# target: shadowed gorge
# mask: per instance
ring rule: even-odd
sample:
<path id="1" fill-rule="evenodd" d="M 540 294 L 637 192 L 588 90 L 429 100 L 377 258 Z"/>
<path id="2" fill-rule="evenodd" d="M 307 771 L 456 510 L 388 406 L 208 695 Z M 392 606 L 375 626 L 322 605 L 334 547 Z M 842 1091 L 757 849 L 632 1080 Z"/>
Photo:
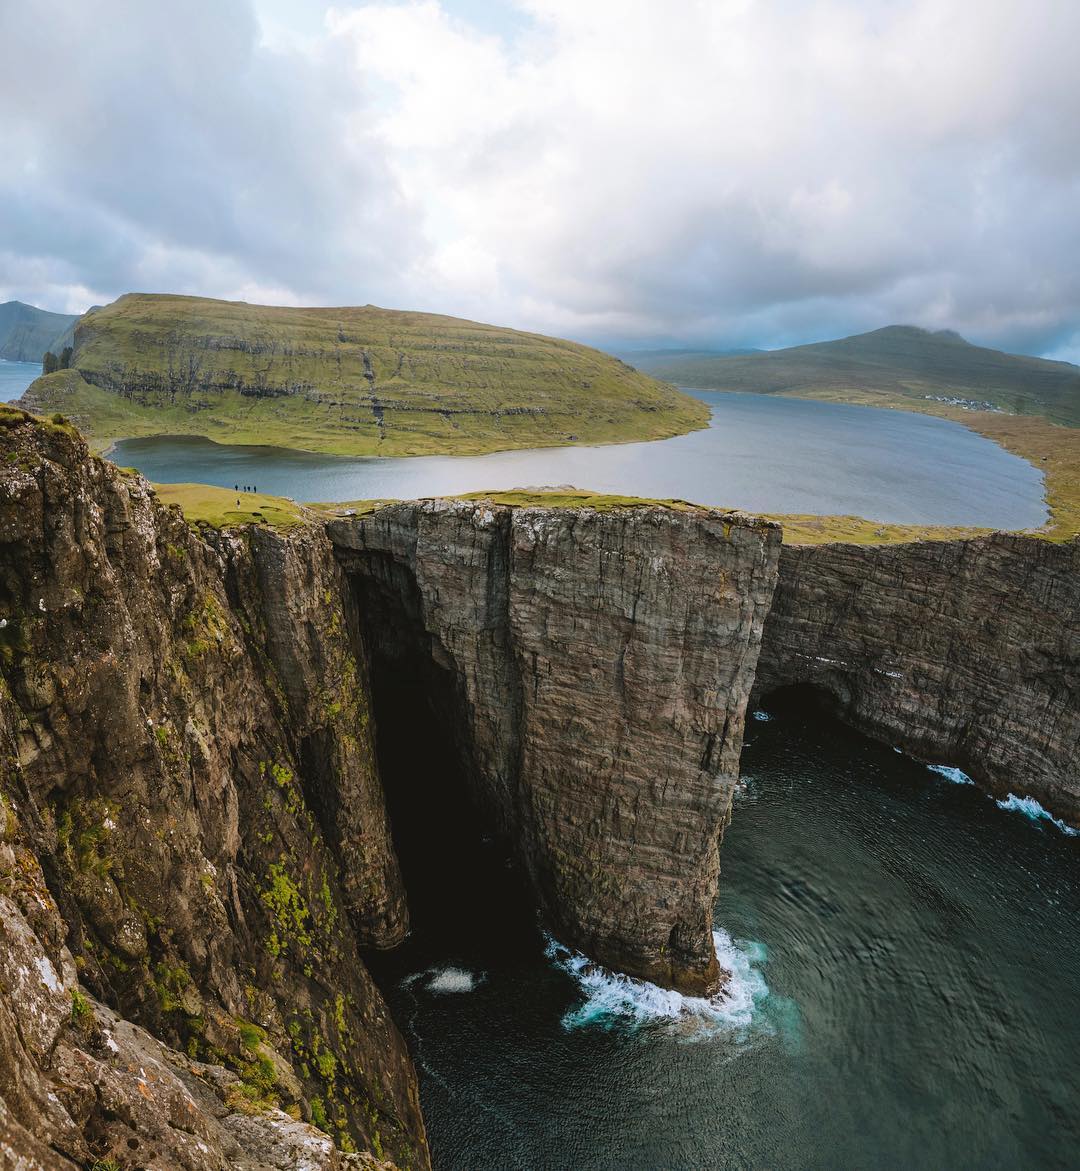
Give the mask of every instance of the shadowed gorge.
<path id="1" fill-rule="evenodd" d="M 420 646 L 449 680 L 439 690 L 454 697 L 453 735 L 473 799 L 514 854 L 553 933 L 609 966 L 694 992 L 712 989 L 719 979 L 708 917 L 717 878 L 717 842 L 730 808 L 745 708 L 773 578 L 780 530 L 764 521 L 697 509 L 627 508 L 619 510 L 516 508 L 479 501 L 386 506 L 368 517 L 330 521 L 327 528 L 347 574 L 363 581 L 359 596 L 378 599 L 373 613 L 375 645 L 404 623 L 402 646 Z"/>
<path id="2" fill-rule="evenodd" d="M 518 959 L 536 951 L 534 907 L 552 936 L 610 970 L 695 996 L 724 987 L 752 1001 L 751 954 L 713 940 L 720 843 L 732 813 L 748 700 L 797 685 L 861 730 L 935 764 L 958 766 L 994 795 L 1037 799 L 1066 824 L 1077 824 L 1078 544 L 1005 535 L 889 546 L 783 546 L 779 525 L 739 513 L 569 495 L 556 507 L 527 496 L 395 503 L 350 516 L 297 515 L 288 529 L 192 527 L 141 478 L 94 456 L 69 423 L 0 408 L 0 1097 L 5 1142 L 32 1167 L 69 1169 L 111 1157 L 130 1169 L 150 1142 L 166 1167 L 258 1171 L 309 1162 L 317 1171 L 429 1165 L 413 1064 L 363 956 L 399 946 L 414 922 L 421 952 L 461 950 L 494 971 L 505 924 Z M 476 987 L 480 975 L 454 969 L 426 979 L 447 991 Z M 396 1001 L 393 958 L 371 958 Z"/>

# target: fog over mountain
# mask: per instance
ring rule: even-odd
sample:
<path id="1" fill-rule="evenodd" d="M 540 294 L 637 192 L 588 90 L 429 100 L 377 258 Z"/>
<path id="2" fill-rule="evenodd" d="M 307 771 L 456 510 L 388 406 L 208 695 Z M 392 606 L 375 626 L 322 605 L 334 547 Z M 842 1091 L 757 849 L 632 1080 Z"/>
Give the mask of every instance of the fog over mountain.
<path id="1" fill-rule="evenodd" d="M 308 0 L 192 0 L 179 16 L 173 5 L 44 0 L 0 6 L 0 154 L 0 297 L 72 313 L 130 290 L 164 290 L 278 303 L 403 305 L 581 338 L 621 349 L 773 347 L 848 334 L 896 321 L 956 329 L 980 344 L 1076 359 L 1080 354 L 1080 216 L 1080 94 L 1074 62 L 1080 7 L 1070 0 L 667 0 L 530 0 L 485 4 L 464 0 L 326 5 Z"/>

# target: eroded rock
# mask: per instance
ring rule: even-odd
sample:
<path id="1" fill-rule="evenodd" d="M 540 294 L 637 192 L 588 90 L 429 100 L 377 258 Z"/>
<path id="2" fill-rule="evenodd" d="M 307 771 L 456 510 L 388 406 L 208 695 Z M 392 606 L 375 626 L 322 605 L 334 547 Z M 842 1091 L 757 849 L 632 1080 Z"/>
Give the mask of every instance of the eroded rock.
<path id="1" fill-rule="evenodd" d="M 448 675 L 453 709 L 446 712 L 475 798 L 523 865 L 545 919 L 559 938 L 613 968 L 694 993 L 715 987 L 719 978 L 711 934 L 720 836 L 728 818 L 737 774 L 745 710 L 776 570 L 780 535 L 777 526 L 742 515 L 702 509 L 636 508 L 614 510 L 515 508 L 472 502 L 437 501 L 387 506 L 366 517 L 332 522 L 328 529 L 343 565 L 356 585 L 372 653 L 392 659 L 408 655 L 419 684 L 429 668 Z"/>

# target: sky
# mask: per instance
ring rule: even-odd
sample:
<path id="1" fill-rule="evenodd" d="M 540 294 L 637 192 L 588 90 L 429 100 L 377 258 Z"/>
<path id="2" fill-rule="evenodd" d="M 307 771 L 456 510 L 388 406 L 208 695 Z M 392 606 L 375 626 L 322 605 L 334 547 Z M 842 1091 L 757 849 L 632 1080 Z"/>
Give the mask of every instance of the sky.
<path id="1" fill-rule="evenodd" d="M 576 338 L 612 348 L 778 346 L 840 336 L 896 322 L 954 329 L 983 344 L 1080 361 L 1080 4 L 1075 0 L 404 0 L 327 4 L 317 0 L 42 0 L 0 0 L 0 296 L 72 313 L 130 291 L 169 291 L 279 304 L 370 304 L 440 312 Z"/>

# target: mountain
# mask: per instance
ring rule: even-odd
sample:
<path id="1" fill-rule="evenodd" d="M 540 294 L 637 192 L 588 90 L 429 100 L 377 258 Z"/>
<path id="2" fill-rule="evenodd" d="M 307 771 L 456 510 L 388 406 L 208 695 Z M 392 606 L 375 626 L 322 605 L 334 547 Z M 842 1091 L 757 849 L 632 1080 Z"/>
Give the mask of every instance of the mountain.
<path id="1" fill-rule="evenodd" d="M 31 410 L 69 414 L 99 447 L 116 438 L 165 434 L 203 435 L 222 442 L 279 445 L 320 452 L 357 455 L 461 454 L 575 442 L 605 442 L 661 438 L 706 425 L 707 406 L 606 354 L 572 342 L 442 316 L 376 308 L 282 308 L 170 295 L 131 294 L 83 316 L 76 330 L 72 369 L 35 381 L 23 399 Z"/>
<path id="2" fill-rule="evenodd" d="M 1080 427 L 1080 367 L 1068 363 L 1012 354 L 973 345 L 951 330 L 930 331 L 910 326 L 891 326 L 842 339 L 741 356 L 712 356 L 642 357 L 636 364 L 652 374 L 681 385 L 774 394 L 795 394 L 810 397 L 827 391 L 831 397 L 843 397 L 843 392 L 900 395 L 922 400 L 939 397 L 991 405 L 1019 414 L 1041 414 L 1056 422 Z"/>
<path id="3" fill-rule="evenodd" d="M 715 348 L 658 347 L 632 350 L 618 349 L 612 350 L 617 356 L 634 365 L 638 365 L 646 361 L 672 358 L 673 359 L 725 357 L 737 355 L 741 356 L 764 352 L 760 349 L 751 347 Z"/>
<path id="4" fill-rule="evenodd" d="M 50 350 L 58 354 L 64 347 L 72 344 L 73 328 L 78 316 L 42 310 L 18 301 L 10 301 L 0 305 L 0 358 L 11 361 L 40 362 L 45 352 Z"/>

